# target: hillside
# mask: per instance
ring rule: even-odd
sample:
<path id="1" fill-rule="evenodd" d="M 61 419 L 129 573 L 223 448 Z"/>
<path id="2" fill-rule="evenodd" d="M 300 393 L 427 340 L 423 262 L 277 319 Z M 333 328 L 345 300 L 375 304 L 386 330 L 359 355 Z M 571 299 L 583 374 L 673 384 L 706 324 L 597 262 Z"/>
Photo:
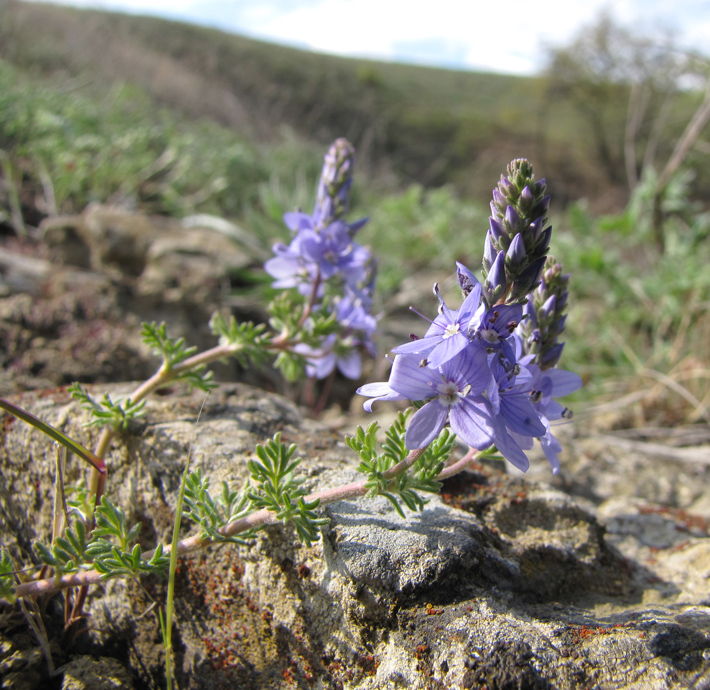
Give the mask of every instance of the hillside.
<path id="1" fill-rule="evenodd" d="M 591 166 L 574 165 L 575 150 L 584 155 L 583 140 L 563 103 L 552 110 L 544 105 L 545 83 L 538 79 L 427 68 L 326 56 L 260 42 L 214 30 L 165 20 L 10 1 L 1 22 L 0 57 L 32 77 L 47 80 L 61 89 L 101 95 L 117 84 L 136 86 L 157 105 L 165 106 L 186 119 L 208 119 L 229 128 L 251 142 L 262 144 L 279 140 L 285 126 L 302 138 L 325 145 L 337 136 L 347 136 L 357 147 L 360 165 L 374 174 L 392 171 L 401 182 L 437 186 L 453 182 L 462 192 L 484 201 L 490 192 L 491 181 L 512 157 L 525 155 L 545 166 L 561 201 L 604 189 L 603 176 Z"/>

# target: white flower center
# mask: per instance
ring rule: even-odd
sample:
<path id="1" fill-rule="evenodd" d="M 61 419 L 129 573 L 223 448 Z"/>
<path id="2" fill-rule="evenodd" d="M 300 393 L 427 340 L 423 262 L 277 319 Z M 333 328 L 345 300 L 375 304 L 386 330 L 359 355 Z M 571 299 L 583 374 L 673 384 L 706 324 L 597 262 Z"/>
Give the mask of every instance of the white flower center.
<path id="1" fill-rule="evenodd" d="M 445 329 L 443 339 L 446 339 L 455 335 L 460 332 L 460 324 L 457 322 L 448 325 Z"/>
<path id="2" fill-rule="evenodd" d="M 499 342 L 499 336 L 497 332 L 493 329 L 480 329 L 480 335 L 482 339 L 491 344 L 495 344 L 495 343 Z"/>
<path id="3" fill-rule="evenodd" d="M 447 381 L 438 386 L 439 399 L 442 404 L 448 406 L 456 404 L 460 401 L 461 397 L 459 389 L 455 383 Z"/>

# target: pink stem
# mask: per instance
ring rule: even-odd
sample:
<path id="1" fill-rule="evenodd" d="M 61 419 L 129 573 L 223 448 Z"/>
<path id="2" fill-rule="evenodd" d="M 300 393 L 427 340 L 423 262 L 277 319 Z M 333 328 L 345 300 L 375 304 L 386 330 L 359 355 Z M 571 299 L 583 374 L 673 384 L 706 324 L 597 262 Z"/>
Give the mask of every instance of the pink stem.
<path id="1" fill-rule="evenodd" d="M 76 587 L 85 587 L 101 582 L 101 574 L 93 569 L 85 572 L 68 574 L 59 579 L 55 578 L 31 582 L 18 585 L 15 593 L 17 597 L 34 597 Z M 336 502 L 362 496 L 368 492 L 365 480 L 313 493 L 303 499 L 307 502 L 318 500 L 322 506 Z M 230 524 L 220 531 L 223 536 L 232 536 L 265 525 L 279 523 L 274 513 L 266 509 L 261 509 Z M 427 448 L 412 450 L 405 459 L 384 473 L 385 478 L 392 479 L 408 469 L 422 456 Z M 180 556 L 208 546 L 213 540 L 196 535 L 179 541 L 177 546 Z M 463 458 L 443 470 L 438 478 L 443 479 L 463 470 L 472 461 L 476 451 L 470 450 Z M 156 551 L 152 550 L 142 556 L 148 561 Z M 167 545 L 162 548 L 165 555 L 170 553 L 172 545 Z M 1 599 L 0 603 L 10 603 Z"/>

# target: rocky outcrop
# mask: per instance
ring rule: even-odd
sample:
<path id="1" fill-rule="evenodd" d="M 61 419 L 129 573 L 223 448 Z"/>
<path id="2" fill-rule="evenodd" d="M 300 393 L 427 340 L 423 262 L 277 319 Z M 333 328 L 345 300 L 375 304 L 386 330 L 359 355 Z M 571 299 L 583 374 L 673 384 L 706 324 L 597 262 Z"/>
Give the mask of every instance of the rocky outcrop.
<path id="1" fill-rule="evenodd" d="M 324 509 L 330 520 L 319 542 L 309 547 L 297 543 L 288 527 L 269 527 L 250 545 L 213 548 L 180 562 L 174 647 L 180 688 L 559 688 L 651 688 L 704 687 L 710 680 L 710 549 L 704 505 L 707 466 L 645 455 L 641 443 L 635 453 L 567 426 L 562 474 L 554 479 L 540 459 L 528 479 L 495 465 L 480 465 L 449 480 L 423 511 L 400 517 L 385 499 L 357 499 L 333 504 Z M 141 536 L 146 546 L 168 540 L 178 484 L 187 457 L 217 481 L 243 481 L 254 446 L 280 431 L 285 441 L 297 443 L 309 487 L 325 488 L 354 480 L 357 461 L 339 435 L 302 418 L 297 408 L 284 399 L 244 385 L 223 385 L 208 397 L 199 424 L 195 422 L 203 396 L 178 393 L 149 401 L 146 421 L 115 442 L 108 458 L 110 496 L 143 525 Z M 117 660 L 129 673 L 135 688 L 161 688 L 163 656 L 154 604 L 164 601 L 164 584 L 146 577 L 139 583 L 114 579 L 91 591 L 86 629 L 68 641 L 52 628 L 54 604 L 46 606 L 57 666 L 83 655 Z M 18 422 L 7 421 L 4 428 L 0 504 L 0 536 L 18 558 L 30 559 L 30 540 L 47 537 L 52 511 L 54 451 L 39 433 Z M 20 404 L 88 444 L 92 434 L 82 427 L 86 415 L 62 393 L 22 395 Z M 67 485 L 76 482 L 86 471 L 73 458 L 64 472 Z M 41 660 L 32 665 L 38 678 L 47 676 Z M 32 640 L 25 634 L 24 649 L 32 651 Z M 113 397 L 130 388 L 110 388 Z M 7 645 L 23 646 L 9 635 Z"/>
<path id="2" fill-rule="evenodd" d="M 240 230 L 221 220 L 203 216 L 182 221 L 127 212 L 97 205 L 76 216 L 45 219 L 40 228 L 42 242 L 0 240 L 0 390 L 4 393 L 66 385 L 75 382 L 117 382 L 131 377 L 149 377 L 158 364 L 140 337 L 140 322 L 167 322 L 172 337 L 185 337 L 189 343 L 205 349 L 217 343 L 207 327 L 210 317 L 218 309 L 226 310 L 237 273 L 260 261 L 259 248 L 251 238 L 247 251 L 239 244 Z M 244 300 L 233 305 L 240 319 L 262 319 L 261 312 Z M 235 378 L 236 371 L 229 369 L 230 378 Z"/>

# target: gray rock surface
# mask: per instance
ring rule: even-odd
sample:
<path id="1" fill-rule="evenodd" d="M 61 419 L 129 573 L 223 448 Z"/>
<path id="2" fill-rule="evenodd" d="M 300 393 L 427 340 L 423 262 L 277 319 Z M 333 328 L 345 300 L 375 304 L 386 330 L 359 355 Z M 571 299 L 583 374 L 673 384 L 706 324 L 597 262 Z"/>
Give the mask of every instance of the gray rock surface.
<path id="1" fill-rule="evenodd" d="M 331 520 L 319 542 L 308 548 L 295 542 L 288 527 L 269 527 L 251 546 L 213 548 L 180 562 L 174 647 L 180 688 L 588 688 L 702 688 L 710 686 L 710 542 L 708 538 L 707 465 L 656 457 L 639 444 L 635 452 L 583 432 L 581 424 L 563 429 L 566 451 L 561 474 L 555 478 L 539 458 L 526 478 L 486 464 L 451 479 L 422 512 L 401 518 L 385 499 L 359 499 L 332 504 L 325 511 Z M 191 462 L 215 479 L 243 480 L 255 444 L 281 431 L 285 441 L 298 444 L 309 486 L 323 488 L 353 481 L 357 461 L 338 434 L 302 418 L 297 408 L 282 398 L 236 383 L 211 393 L 195 430 L 202 395 L 179 393 L 149 401 L 146 421 L 115 442 L 109 456 L 108 494 L 142 523 L 145 547 L 168 538 L 179 480 L 193 436 Z M 134 688 L 162 688 L 163 656 L 153 603 L 164 601 L 164 583 L 145 577 L 138 583 L 116 580 L 91 590 L 86 630 L 67 641 L 51 623 L 55 605 L 46 606 L 58 666 L 81 654 L 113 658 L 129 671 Z M 46 439 L 20 422 L 7 421 L 3 429 L 0 538 L 18 558 L 30 558 L 30 540 L 48 535 L 53 489 L 54 451 Z M 60 391 L 49 395 L 25 394 L 17 402 L 88 444 L 96 435 L 81 427 L 87 416 Z M 0 655 L 37 654 L 37 646 L 15 618 Z M 86 473 L 74 458 L 65 469 L 68 485 Z M 38 679 L 47 677 L 40 654 L 32 668 Z M 114 397 L 131 389 L 121 386 L 109 390 Z"/>

